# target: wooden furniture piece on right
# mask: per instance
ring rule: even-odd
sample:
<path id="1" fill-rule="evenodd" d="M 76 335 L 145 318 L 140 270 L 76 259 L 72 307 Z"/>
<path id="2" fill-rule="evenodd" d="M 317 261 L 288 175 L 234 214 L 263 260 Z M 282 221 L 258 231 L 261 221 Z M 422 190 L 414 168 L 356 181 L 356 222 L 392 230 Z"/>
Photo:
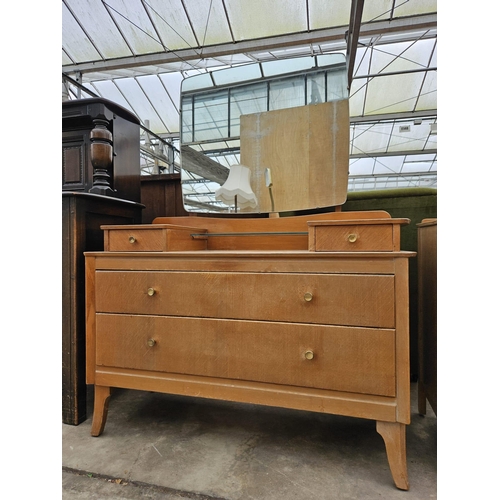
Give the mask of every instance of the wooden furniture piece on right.
<path id="1" fill-rule="evenodd" d="M 86 252 L 87 356 L 87 383 L 95 386 L 94 413 L 91 434 L 98 437 L 104 430 L 112 387 L 151 391 L 258 404 L 372 419 L 384 441 L 393 481 L 399 489 L 408 489 L 406 458 L 406 426 L 410 421 L 408 282 L 408 259 L 416 254 L 399 250 L 400 226 L 409 219 L 393 219 L 385 212 L 341 212 L 292 217 L 258 219 L 194 217 L 159 217 L 151 225 L 105 226 L 105 252 Z"/>
<path id="2" fill-rule="evenodd" d="M 418 250 L 417 254 L 418 274 L 418 337 L 419 367 L 418 390 L 418 412 L 422 415 L 426 414 L 427 400 L 437 416 L 437 219 L 423 219 L 421 223 L 417 225 L 418 237 Z"/>

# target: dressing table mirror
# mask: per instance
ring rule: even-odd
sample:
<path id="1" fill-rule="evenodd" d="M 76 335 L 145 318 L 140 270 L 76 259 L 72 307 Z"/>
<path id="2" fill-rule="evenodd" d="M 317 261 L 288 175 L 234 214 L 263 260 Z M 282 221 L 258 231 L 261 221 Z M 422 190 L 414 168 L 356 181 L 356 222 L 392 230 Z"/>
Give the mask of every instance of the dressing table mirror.
<path id="1" fill-rule="evenodd" d="M 190 212 L 231 213 L 276 213 L 342 205 L 346 201 L 349 153 L 349 113 L 346 62 L 344 56 L 337 54 L 251 64 L 192 76 L 183 80 L 181 88 L 181 132 L 180 151 L 184 208 Z M 235 203 L 233 194 L 238 191 L 233 175 L 243 183 Z"/>

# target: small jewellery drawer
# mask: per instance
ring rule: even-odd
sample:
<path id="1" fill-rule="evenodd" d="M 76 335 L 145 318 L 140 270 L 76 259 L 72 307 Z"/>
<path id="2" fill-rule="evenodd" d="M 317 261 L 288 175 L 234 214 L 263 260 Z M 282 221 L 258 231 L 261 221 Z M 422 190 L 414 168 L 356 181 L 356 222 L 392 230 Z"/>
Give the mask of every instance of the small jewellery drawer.
<path id="1" fill-rule="evenodd" d="M 163 315 L 293 322 L 394 328 L 394 275 L 261 273 L 226 272 L 96 271 L 96 312 Z"/>
<path id="2" fill-rule="evenodd" d="M 321 221 L 309 222 L 309 250 L 314 251 L 400 251 L 400 225 L 408 223 L 409 219 L 381 219 L 373 221 L 372 220 L 346 221 Z"/>
<path id="3" fill-rule="evenodd" d="M 151 316 L 96 314 L 96 362 L 98 366 L 132 369 L 249 381 L 387 396 L 395 396 L 395 330 L 263 322 Z"/>
<path id="4" fill-rule="evenodd" d="M 159 251 L 205 250 L 207 245 L 206 240 L 200 239 L 194 239 L 191 235 L 194 233 L 206 233 L 206 229 L 169 225 L 150 224 L 152 225 L 132 225 L 110 226 L 101 226 L 104 232 L 104 250 L 121 252 L 124 251 Z"/>

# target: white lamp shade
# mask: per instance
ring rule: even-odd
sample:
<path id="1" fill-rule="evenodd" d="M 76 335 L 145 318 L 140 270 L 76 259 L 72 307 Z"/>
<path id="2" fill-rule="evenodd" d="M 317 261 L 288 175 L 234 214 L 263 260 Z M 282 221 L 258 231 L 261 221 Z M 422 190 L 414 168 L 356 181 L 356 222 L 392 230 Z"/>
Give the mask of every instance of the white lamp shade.
<path id="1" fill-rule="evenodd" d="M 220 201 L 229 206 L 234 206 L 236 198 L 237 207 L 241 209 L 248 208 L 255 208 L 258 204 L 257 199 L 250 185 L 250 169 L 240 164 L 231 165 L 228 177 L 224 184 L 218 189 L 215 192 L 215 198 Z"/>

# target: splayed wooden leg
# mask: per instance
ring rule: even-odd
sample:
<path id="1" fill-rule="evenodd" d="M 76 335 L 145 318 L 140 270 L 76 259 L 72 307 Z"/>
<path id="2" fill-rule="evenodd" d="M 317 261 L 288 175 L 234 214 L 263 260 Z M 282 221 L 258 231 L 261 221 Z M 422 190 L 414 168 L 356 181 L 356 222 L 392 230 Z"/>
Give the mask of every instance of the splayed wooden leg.
<path id="1" fill-rule="evenodd" d="M 108 407 L 110 394 L 110 387 L 100 386 L 95 386 L 94 391 L 94 409 L 92 425 L 91 431 L 91 435 L 95 437 L 99 436 L 102 432 L 104 428 L 106 421 L 108 411 Z"/>
<path id="2" fill-rule="evenodd" d="M 376 426 L 376 430 L 381 435 L 384 440 L 390 469 L 396 487 L 403 490 L 408 490 L 409 486 L 408 481 L 406 454 L 406 425 L 395 422 L 387 422 L 377 421 Z"/>

